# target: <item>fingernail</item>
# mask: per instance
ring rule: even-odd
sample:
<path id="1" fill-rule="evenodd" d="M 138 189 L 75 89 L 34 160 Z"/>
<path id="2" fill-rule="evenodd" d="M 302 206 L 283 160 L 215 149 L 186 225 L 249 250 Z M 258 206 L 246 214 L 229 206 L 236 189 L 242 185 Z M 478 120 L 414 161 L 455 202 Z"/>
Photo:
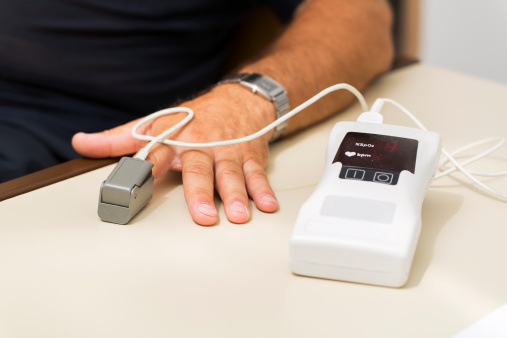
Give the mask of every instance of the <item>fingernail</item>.
<path id="1" fill-rule="evenodd" d="M 243 204 L 239 202 L 233 202 L 229 207 L 229 211 L 231 212 L 235 212 L 239 213 L 248 214 L 248 210 L 246 206 Z"/>
<path id="2" fill-rule="evenodd" d="M 214 217 L 217 216 L 217 212 L 214 206 L 208 205 L 210 204 L 204 204 L 204 203 L 199 205 L 198 210 L 201 213 L 206 215 L 210 217 Z"/>
<path id="3" fill-rule="evenodd" d="M 273 196 L 269 195 L 265 195 L 262 197 L 262 201 L 266 202 L 277 205 L 277 201 Z"/>

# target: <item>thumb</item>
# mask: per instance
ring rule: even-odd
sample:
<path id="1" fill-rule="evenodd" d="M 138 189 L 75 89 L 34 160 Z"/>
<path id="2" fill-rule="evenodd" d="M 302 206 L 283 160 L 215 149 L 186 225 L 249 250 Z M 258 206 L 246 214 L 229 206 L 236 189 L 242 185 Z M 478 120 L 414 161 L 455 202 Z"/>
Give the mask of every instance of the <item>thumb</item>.
<path id="1" fill-rule="evenodd" d="M 91 133 L 89 134 L 81 132 L 74 135 L 72 139 L 72 146 L 79 154 L 86 157 L 95 158 L 112 157 L 135 153 L 139 149 L 147 142 L 139 140 L 133 138 L 130 132 L 137 120 L 128 123 L 112 129 L 96 133 Z M 147 129 L 145 128 L 139 128 L 141 129 L 140 133 L 143 133 L 142 129 Z"/>

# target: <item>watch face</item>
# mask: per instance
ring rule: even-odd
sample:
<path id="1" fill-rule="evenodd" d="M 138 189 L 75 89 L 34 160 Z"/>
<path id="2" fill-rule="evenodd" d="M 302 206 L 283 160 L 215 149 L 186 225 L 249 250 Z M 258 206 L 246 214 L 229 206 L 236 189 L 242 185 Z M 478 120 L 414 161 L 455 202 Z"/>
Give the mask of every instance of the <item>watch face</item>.
<path id="1" fill-rule="evenodd" d="M 259 87 L 263 89 L 269 93 L 271 93 L 271 92 L 279 87 L 276 84 L 264 77 L 260 77 L 256 82 L 256 83 Z"/>
<path id="2" fill-rule="evenodd" d="M 342 169 L 340 173 L 340 178 L 370 181 L 395 185 L 397 184 L 400 172 L 406 170 L 415 174 L 416 159 L 417 155 L 418 141 L 413 139 L 384 135 L 353 132 L 349 132 L 345 136 L 334 158 L 333 163 L 338 162 L 342 163 Z"/>
<path id="3" fill-rule="evenodd" d="M 257 87 L 264 92 L 264 93 L 270 100 L 284 90 L 282 87 L 273 80 L 267 77 L 257 73 L 249 73 L 242 76 L 241 80 Z"/>

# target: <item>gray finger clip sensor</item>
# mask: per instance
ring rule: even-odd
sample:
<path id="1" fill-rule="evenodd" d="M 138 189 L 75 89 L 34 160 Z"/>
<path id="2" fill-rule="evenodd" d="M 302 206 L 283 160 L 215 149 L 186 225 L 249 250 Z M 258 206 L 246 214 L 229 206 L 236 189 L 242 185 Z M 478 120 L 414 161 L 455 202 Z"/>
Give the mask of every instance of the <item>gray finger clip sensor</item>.
<path id="1" fill-rule="evenodd" d="M 123 157 L 105 181 L 101 184 L 98 208 L 98 214 L 102 221 L 120 224 L 126 224 L 148 203 L 153 194 L 153 188 L 154 178 L 152 174 L 153 163 L 139 159 L 127 157 Z"/>

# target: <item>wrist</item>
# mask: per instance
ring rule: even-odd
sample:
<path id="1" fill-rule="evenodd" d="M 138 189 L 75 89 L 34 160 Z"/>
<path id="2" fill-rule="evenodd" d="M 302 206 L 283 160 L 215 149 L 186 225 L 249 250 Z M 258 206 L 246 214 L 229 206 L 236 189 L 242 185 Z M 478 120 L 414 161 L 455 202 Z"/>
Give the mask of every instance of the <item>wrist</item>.
<path id="1" fill-rule="evenodd" d="M 235 74 L 221 81 L 219 84 L 228 83 L 235 83 L 251 91 L 252 93 L 262 97 L 267 100 L 273 103 L 275 110 L 275 118 L 279 119 L 285 115 L 290 111 L 287 93 L 283 86 L 272 78 L 262 74 L 249 72 L 247 73 L 241 73 Z M 288 123 L 286 120 L 277 124 L 274 128 L 274 133 L 271 142 L 276 140 L 281 137 L 286 128 Z"/>
<path id="2" fill-rule="evenodd" d="M 237 83 L 219 83 L 209 92 L 215 97 L 220 97 L 225 98 L 230 105 L 243 107 L 244 111 L 243 112 L 233 111 L 232 114 L 238 114 L 252 121 L 252 125 L 257 125 L 259 129 L 264 127 L 276 120 L 276 109 L 274 103 L 265 98 L 252 92 L 252 90 Z M 271 131 L 266 134 L 270 140 L 275 131 Z"/>

